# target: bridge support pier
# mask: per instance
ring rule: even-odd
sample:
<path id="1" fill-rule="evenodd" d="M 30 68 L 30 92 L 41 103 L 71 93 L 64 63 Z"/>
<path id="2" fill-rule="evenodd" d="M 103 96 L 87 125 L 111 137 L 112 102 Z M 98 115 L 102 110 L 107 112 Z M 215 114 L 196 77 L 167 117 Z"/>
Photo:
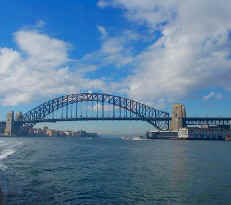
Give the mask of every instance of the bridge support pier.
<path id="1" fill-rule="evenodd" d="M 21 135 L 22 131 L 23 131 L 22 127 L 22 123 L 19 122 L 23 120 L 23 116 L 22 112 L 18 112 L 17 111 L 16 116 L 14 120 L 14 111 L 10 111 L 7 113 L 6 124 L 6 125 L 4 133 L 7 136 L 14 136 Z"/>
<path id="2" fill-rule="evenodd" d="M 13 136 L 14 130 L 14 111 L 9 111 L 7 114 L 6 124 L 5 133 L 3 133 L 7 136 Z"/>
<path id="3" fill-rule="evenodd" d="M 179 131 L 179 129 L 184 127 L 184 123 L 183 118 L 187 117 L 186 116 L 186 113 L 185 108 L 183 104 L 174 104 L 172 108 L 171 118 L 170 129 L 172 131 Z"/>

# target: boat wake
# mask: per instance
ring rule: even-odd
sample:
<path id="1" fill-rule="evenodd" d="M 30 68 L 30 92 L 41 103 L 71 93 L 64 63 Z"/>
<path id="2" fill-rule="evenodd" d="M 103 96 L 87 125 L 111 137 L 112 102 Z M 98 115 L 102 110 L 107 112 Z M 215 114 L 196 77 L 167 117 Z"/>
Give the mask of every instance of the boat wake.
<path id="1" fill-rule="evenodd" d="M 127 136 L 125 137 L 121 137 L 122 140 L 127 140 L 140 141 L 146 140 L 148 139 L 141 136 L 137 136 L 133 137 L 135 136 L 132 137 L 128 136 L 130 137 Z"/>
<path id="2" fill-rule="evenodd" d="M 8 179 L 6 171 L 8 168 L 4 163 L 5 160 L 10 156 L 14 154 L 15 154 L 19 147 L 20 147 L 24 144 L 21 142 L 10 142 L 6 140 L 0 140 L 0 205 L 2 199 L 5 203 L 8 197 Z M 4 202 L 3 204 L 5 204 Z"/>
<path id="3" fill-rule="evenodd" d="M 10 142 L 0 141 L 0 171 L 4 171 L 8 168 L 7 167 L 4 163 L 3 161 L 7 159 L 9 156 L 13 155 L 22 144 L 22 142 L 12 143 Z"/>

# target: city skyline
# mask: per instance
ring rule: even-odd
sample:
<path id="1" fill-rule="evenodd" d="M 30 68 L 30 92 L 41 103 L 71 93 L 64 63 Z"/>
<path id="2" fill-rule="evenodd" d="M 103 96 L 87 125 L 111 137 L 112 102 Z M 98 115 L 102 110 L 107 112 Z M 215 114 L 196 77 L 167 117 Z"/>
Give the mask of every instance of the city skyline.
<path id="1" fill-rule="evenodd" d="M 55 97 L 73 93 L 88 92 L 100 92 L 129 97 L 165 111 L 170 112 L 173 103 L 179 102 L 185 104 L 187 114 L 191 116 L 231 116 L 229 108 L 230 94 L 230 61 L 231 52 L 230 39 L 231 22 L 229 22 L 231 3 L 213 0 L 180 2 L 174 0 L 165 2 L 148 0 L 143 1 L 135 0 L 126 1 L 122 0 L 115 0 L 107 1 L 103 0 L 69 1 L 49 1 L 45 3 L 22 1 L 4 1 L 0 9 L 2 16 L 0 23 L 2 27 L 0 35 L 0 119 L 4 120 L 8 110 L 12 110 L 25 112 L 38 105 Z M 135 132 L 142 132 L 153 127 L 141 122 L 77 122 L 75 123 L 59 123 L 53 126 L 76 128 L 82 127 L 87 130 L 101 131 L 105 128 L 106 133 L 112 133 L 119 129 L 120 133 Z"/>

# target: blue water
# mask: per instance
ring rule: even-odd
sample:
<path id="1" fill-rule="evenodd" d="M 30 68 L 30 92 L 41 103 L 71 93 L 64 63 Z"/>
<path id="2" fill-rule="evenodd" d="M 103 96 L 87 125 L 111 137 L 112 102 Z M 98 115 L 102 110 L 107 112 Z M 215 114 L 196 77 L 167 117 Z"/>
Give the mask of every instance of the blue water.
<path id="1" fill-rule="evenodd" d="M 80 204 L 99 205 L 109 204 L 114 205 L 120 204 L 125 205 L 134 205 L 161 204 L 172 205 L 176 204 L 195 205 L 231 204 L 231 143 L 219 141 L 189 141 L 147 140 L 139 141 L 116 139 L 109 139 L 103 138 L 99 139 L 59 138 L 45 138 L 0 138 L 0 183 L 5 193 L 5 200 L 7 205 L 59 205 L 63 204 L 67 205 L 71 204 L 76 205 Z"/>

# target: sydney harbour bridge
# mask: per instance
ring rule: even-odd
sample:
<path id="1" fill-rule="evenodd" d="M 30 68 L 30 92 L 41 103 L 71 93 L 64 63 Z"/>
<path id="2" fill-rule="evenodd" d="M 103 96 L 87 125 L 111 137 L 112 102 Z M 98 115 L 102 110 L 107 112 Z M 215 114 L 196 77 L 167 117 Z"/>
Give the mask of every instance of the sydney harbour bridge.
<path id="1" fill-rule="evenodd" d="M 50 100 L 46 102 L 23 114 L 22 122 L 27 123 L 52 122 L 65 121 L 79 121 L 102 120 L 118 120 L 122 121 L 127 120 L 141 120 L 146 122 L 161 130 L 165 130 L 169 128 L 169 123 L 170 117 L 168 112 L 165 112 L 139 102 L 124 97 L 118 96 L 103 93 L 81 93 L 79 94 L 74 94 L 63 96 L 56 98 Z"/>
<path id="2" fill-rule="evenodd" d="M 226 126 L 230 126 L 231 116 L 230 118 L 220 117 L 186 117 L 186 114 L 177 117 L 173 112 L 170 117 L 170 113 L 163 111 L 137 101 L 124 97 L 101 93 L 81 93 L 68 95 L 55 98 L 41 104 L 27 112 L 23 113 L 17 118 L 14 121 L 15 124 L 26 125 L 34 125 L 38 123 L 45 122 L 74 121 L 87 121 L 108 120 L 115 121 L 113 120 L 126 121 L 144 121 L 152 125 L 156 130 L 168 130 L 172 127 L 170 125 L 172 120 L 181 121 L 183 127 L 199 125 Z M 7 122 L 13 120 L 7 118 Z"/>

